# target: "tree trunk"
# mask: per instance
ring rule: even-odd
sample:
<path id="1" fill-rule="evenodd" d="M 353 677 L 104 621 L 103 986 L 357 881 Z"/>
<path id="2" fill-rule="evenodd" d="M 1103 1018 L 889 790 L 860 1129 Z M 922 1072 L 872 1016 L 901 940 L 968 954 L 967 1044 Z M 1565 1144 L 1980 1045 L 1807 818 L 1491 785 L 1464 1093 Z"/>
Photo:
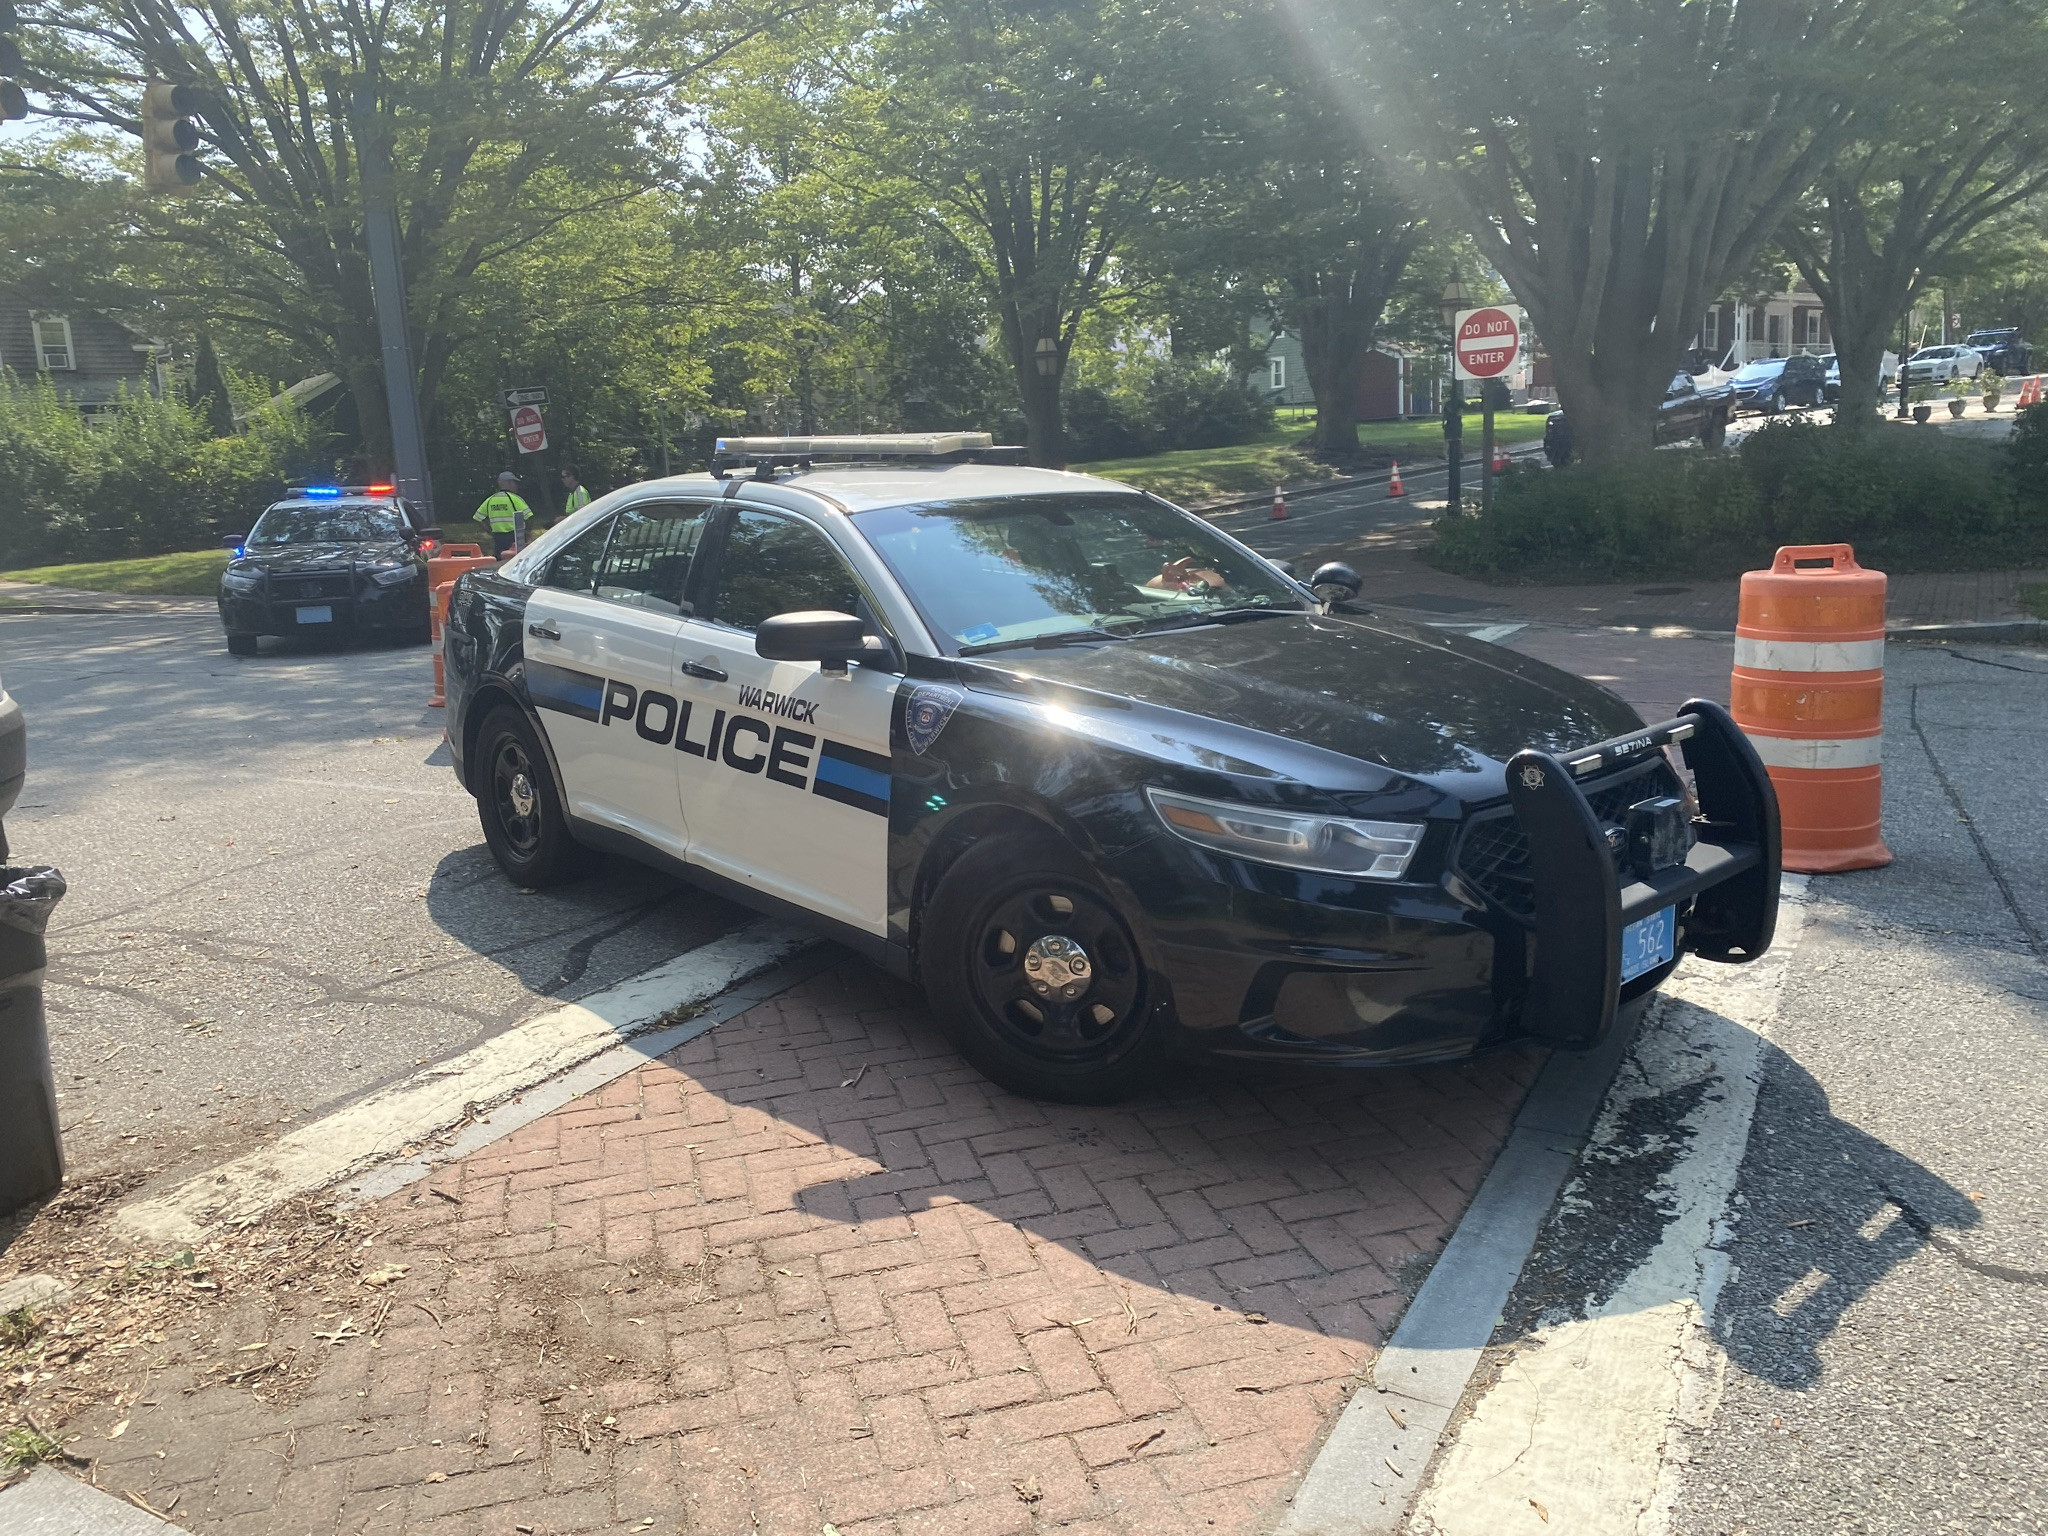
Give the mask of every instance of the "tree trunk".
<path id="1" fill-rule="evenodd" d="M 1359 326 L 1348 307 L 1326 297 L 1301 305 L 1298 324 L 1302 347 L 1302 363 L 1316 402 L 1317 422 L 1312 445 L 1316 453 L 1345 459 L 1357 454 L 1358 395 L 1377 324 Z"/>
<path id="2" fill-rule="evenodd" d="M 1666 382 L 1676 370 L 1662 368 L 1660 359 L 1636 356 L 1625 367 L 1604 353 L 1562 352 L 1552 355 L 1555 382 L 1569 425 L 1574 456 L 1587 464 L 1608 464 L 1635 454 L 1646 453 L 1653 447 L 1658 408 L 1665 390 L 1648 382 L 1661 371 Z"/>
<path id="3" fill-rule="evenodd" d="M 1058 313 L 1022 313 L 1014 303 L 1002 305 L 1002 333 L 1018 385 L 1020 406 L 1026 421 L 1026 445 L 1031 464 L 1051 468 L 1064 468 L 1067 462 L 1061 392 L 1069 348 Z M 1059 344 L 1052 355 L 1056 366 L 1049 375 L 1039 372 L 1038 339 L 1051 336 Z"/>

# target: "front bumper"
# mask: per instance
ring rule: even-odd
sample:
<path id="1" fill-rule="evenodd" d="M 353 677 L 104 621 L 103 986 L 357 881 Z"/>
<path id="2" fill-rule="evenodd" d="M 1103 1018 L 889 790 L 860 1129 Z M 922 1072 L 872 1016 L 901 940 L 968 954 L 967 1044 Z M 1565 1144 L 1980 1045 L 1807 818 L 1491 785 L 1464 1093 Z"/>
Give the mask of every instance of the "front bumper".
<path id="1" fill-rule="evenodd" d="M 274 595 L 264 588 L 248 594 L 223 589 L 216 599 L 224 629 L 230 633 L 276 636 L 412 631 L 424 626 L 429 619 L 425 581 L 417 580 L 386 589 L 363 577 L 352 581 L 347 592 L 335 586 L 299 594 Z M 327 610 L 330 616 L 322 621 L 300 622 L 300 609 Z"/>
<path id="2" fill-rule="evenodd" d="M 1775 924 L 1780 856 L 1776 800 L 1762 763 L 1723 709 L 1695 700 L 1671 721 L 1557 758 L 1531 749 L 1509 764 L 1509 805 L 1433 831 L 1422 855 L 1447 867 L 1437 883 L 1387 884 L 1301 875 L 1194 852 L 1198 871 L 1186 869 L 1187 847 L 1170 839 L 1138 849 L 1120 875 L 1144 905 L 1157 966 L 1169 986 L 1186 1045 L 1233 1057 L 1383 1065 L 1451 1059 L 1522 1037 L 1585 1049 L 1606 1036 L 1620 1006 L 1658 986 L 1687 952 L 1717 960 L 1750 960 L 1767 950 Z M 1672 741 L 1684 741 L 1700 807 L 1683 862 L 1648 870 L 1617 856 L 1607 834 L 1630 801 L 1677 787 L 1660 754 Z M 1620 979 L 1623 929 L 1666 907 L 1676 909 L 1673 959 L 1624 984 Z M 1497 853 L 1512 842 L 1512 866 Z"/>

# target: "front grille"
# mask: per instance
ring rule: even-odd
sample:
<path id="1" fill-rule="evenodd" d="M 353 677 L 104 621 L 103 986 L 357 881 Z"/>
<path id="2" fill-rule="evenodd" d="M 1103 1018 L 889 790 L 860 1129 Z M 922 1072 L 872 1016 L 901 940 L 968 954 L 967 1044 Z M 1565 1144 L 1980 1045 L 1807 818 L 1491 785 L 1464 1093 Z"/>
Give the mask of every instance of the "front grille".
<path id="1" fill-rule="evenodd" d="M 318 599 L 349 598 L 353 593 L 353 578 L 347 573 L 332 574 L 271 576 L 268 585 L 269 596 L 276 602 L 301 602 Z"/>
<path id="2" fill-rule="evenodd" d="M 1534 917 L 1534 873 L 1528 840 L 1510 808 L 1505 806 L 1481 813 L 1466 825 L 1452 863 L 1459 873 L 1486 896 L 1519 919 L 1528 920 Z M 1641 800 L 1664 795 L 1683 796 L 1683 789 L 1668 762 L 1660 756 L 1623 772 L 1581 784 L 1596 819 L 1603 824 L 1623 825 L 1629 807 Z"/>

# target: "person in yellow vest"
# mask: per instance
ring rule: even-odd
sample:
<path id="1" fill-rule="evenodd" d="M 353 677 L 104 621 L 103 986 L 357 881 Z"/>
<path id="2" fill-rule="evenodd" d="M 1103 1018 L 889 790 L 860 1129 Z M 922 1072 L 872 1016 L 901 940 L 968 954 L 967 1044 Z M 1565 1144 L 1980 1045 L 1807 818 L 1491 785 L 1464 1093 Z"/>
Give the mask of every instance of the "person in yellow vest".
<path id="1" fill-rule="evenodd" d="M 491 537 L 494 554 L 501 558 L 510 551 L 524 546 L 529 507 L 517 493 L 518 477 L 508 470 L 497 477 L 498 490 L 481 503 L 475 518 L 485 525 Z"/>
<path id="2" fill-rule="evenodd" d="M 572 515 L 590 503 L 591 496 L 587 488 L 583 486 L 576 469 L 565 467 L 558 472 L 564 492 L 564 517 Z"/>

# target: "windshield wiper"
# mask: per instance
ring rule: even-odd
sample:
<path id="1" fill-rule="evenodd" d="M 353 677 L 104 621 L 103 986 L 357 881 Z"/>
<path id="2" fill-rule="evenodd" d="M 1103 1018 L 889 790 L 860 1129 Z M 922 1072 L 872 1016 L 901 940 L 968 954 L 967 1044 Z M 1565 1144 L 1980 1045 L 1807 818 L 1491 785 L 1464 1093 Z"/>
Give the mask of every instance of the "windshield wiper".
<path id="1" fill-rule="evenodd" d="M 1307 610 L 1259 606 L 1240 606 L 1221 608 L 1176 616 L 1168 622 L 1146 624 L 1140 633 L 1157 633 L 1202 626 L 1218 622 L 1229 622 L 1247 618 L 1282 615 L 1302 616 Z"/>
<path id="2" fill-rule="evenodd" d="M 968 656 L 1010 649 L 1025 648 L 1047 649 L 1100 641 L 1123 641 L 1129 639 L 1128 635 L 1091 627 L 1065 630 L 1028 637 L 980 643 L 961 647 L 958 654 Z"/>

